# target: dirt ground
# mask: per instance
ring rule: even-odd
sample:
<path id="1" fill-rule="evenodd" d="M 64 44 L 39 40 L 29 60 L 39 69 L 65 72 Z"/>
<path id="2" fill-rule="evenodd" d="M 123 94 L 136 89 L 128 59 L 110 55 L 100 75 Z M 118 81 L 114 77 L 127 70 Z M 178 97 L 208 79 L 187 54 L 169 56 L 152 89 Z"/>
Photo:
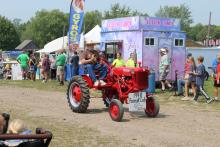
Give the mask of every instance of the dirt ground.
<path id="1" fill-rule="evenodd" d="M 49 92 L 32 89 L 0 86 L 0 111 L 9 111 L 12 115 L 12 119 L 16 117 L 21 118 L 27 121 L 32 128 L 36 127 L 43 126 L 52 131 L 54 135 L 52 146 L 68 147 L 75 146 L 127 146 L 170 147 L 183 147 L 187 146 L 198 147 L 216 147 L 220 146 L 220 111 L 215 109 L 211 109 L 208 105 L 204 104 L 202 108 L 180 103 L 164 103 L 165 98 L 160 95 L 158 97 L 161 103 L 160 108 L 160 115 L 156 118 L 147 118 L 144 113 L 128 113 L 127 105 L 123 121 L 119 123 L 111 121 L 110 117 L 106 108 L 105 108 L 101 99 L 92 99 L 89 108 L 88 113 L 84 114 L 77 114 L 72 112 L 68 106 L 65 93 L 57 92 Z"/>

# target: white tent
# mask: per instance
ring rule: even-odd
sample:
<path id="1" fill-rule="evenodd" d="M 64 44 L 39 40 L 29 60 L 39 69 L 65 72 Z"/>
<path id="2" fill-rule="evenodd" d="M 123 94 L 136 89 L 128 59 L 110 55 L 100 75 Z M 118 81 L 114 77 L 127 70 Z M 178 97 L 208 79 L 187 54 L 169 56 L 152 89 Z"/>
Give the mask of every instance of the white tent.
<path id="1" fill-rule="evenodd" d="M 62 37 L 61 37 L 50 42 L 43 47 L 45 48 L 36 52 L 43 53 L 49 53 L 58 51 L 62 49 L 66 49 L 68 44 L 68 37 L 66 36 Z"/>
<path id="2" fill-rule="evenodd" d="M 58 51 L 62 49 L 67 49 L 68 47 L 68 37 L 66 36 L 62 37 L 61 37 L 54 40 L 50 42 L 43 47 L 45 48 L 36 52 L 40 53 L 50 53 Z M 93 44 L 100 43 L 101 37 L 101 29 L 99 25 L 96 25 L 93 29 L 86 34 L 85 35 L 81 34 L 80 44 L 80 48 L 84 48 L 84 41 L 88 44 Z"/>
<path id="3" fill-rule="evenodd" d="M 84 42 L 85 40 L 84 35 L 85 34 L 81 33 L 80 40 L 79 48 L 82 49 L 84 49 Z"/>
<path id="4" fill-rule="evenodd" d="M 50 42 L 43 47 L 45 48 L 36 52 L 40 53 L 50 53 L 58 51 L 62 49 L 68 49 L 68 37 L 66 36 L 62 37 L 61 37 Z M 80 48 L 84 48 L 84 36 L 82 32 L 81 36 L 80 43 L 79 47 L 80 45 Z"/>
<path id="5" fill-rule="evenodd" d="M 86 34 L 85 33 L 85 37 L 83 38 L 85 38 L 85 42 L 88 44 L 93 44 L 100 43 L 101 37 L 101 29 L 99 25 L 96 25 L 93 29 Z"/>

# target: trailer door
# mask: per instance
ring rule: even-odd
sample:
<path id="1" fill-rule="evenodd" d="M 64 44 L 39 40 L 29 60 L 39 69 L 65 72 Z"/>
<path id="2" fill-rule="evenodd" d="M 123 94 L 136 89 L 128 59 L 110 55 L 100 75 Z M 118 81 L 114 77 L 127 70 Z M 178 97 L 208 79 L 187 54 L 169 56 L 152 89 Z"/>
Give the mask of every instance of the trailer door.
<path id="1" fill-rule="evenodd" d="M 161 52 L 160 51 L 160 49 L 163 48 L 167 48 L 168 50 L 168 56 L 170 60 L 170 71 L 168 76 L 167 77 L 168 80 L 172 80 L 172 46 L 173 40 L 169 38 L 159 38 L 158 48 L 158 52 Z M 159 62 L 157 63 L 160 63 L 160 57 L 161 59 L 160 53 L 157 55 L 159 55 Z"/>

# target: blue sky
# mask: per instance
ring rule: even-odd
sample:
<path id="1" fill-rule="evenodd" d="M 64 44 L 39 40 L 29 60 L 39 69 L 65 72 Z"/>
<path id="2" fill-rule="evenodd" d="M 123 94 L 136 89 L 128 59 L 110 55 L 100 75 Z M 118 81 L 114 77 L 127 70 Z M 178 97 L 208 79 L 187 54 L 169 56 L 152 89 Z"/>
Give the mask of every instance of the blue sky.
<path id="1" fill-rule="evenodd" d="M 194 23 L 200 23 L 207 24 L 208 22 L 209 12 L 211 11 L 213 15 L 212 18 L 212 24 L 220 25 L 220 0 L 86 0 L 86 11 L 94 10 L 97 9 L 101 11 L 102 11 L 106 10 L 110 8 L 111 4 L 118 2 L 122 4 L 125 4 L 133 9 L 136 9 L 143 12 L 146 12 L 152 16 L 154 15 L 156 11 L 161 7 L 159 6 L 163 6 L 167 5 L 172 6 L 178 5 L 184 3 L 190 7 L 194 21 Z M 23 20 L 23 21 L 27 21 L 29 19 L 34 15 L 36 11 L 43 9 L 51 10 L 52 9 L 60 9 L 61 11 L 68 12 L 69 8 L 70 0 L 0 0 L 0 15 L 6 16 L 6 17 L 10 19 L 19 18 Z"/>

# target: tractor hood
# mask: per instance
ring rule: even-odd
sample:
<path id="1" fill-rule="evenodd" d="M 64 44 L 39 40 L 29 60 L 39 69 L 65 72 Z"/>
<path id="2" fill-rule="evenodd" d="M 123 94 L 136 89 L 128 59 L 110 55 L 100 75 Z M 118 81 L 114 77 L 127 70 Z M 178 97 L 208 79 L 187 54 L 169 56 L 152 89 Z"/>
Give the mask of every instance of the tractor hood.
<path id="1" fill-rule="evenodd" d="M 137 73 L 144 73 L 148 74 L 149 72 L 149 70 L 145 68 L 138 68 L 140 67 L 136 68 L 124 67 L 120 67 L 118 68 L 114 68 L 113 70 L 113 74 L 115 74 L 123 76 L 131 76 Z"/>

